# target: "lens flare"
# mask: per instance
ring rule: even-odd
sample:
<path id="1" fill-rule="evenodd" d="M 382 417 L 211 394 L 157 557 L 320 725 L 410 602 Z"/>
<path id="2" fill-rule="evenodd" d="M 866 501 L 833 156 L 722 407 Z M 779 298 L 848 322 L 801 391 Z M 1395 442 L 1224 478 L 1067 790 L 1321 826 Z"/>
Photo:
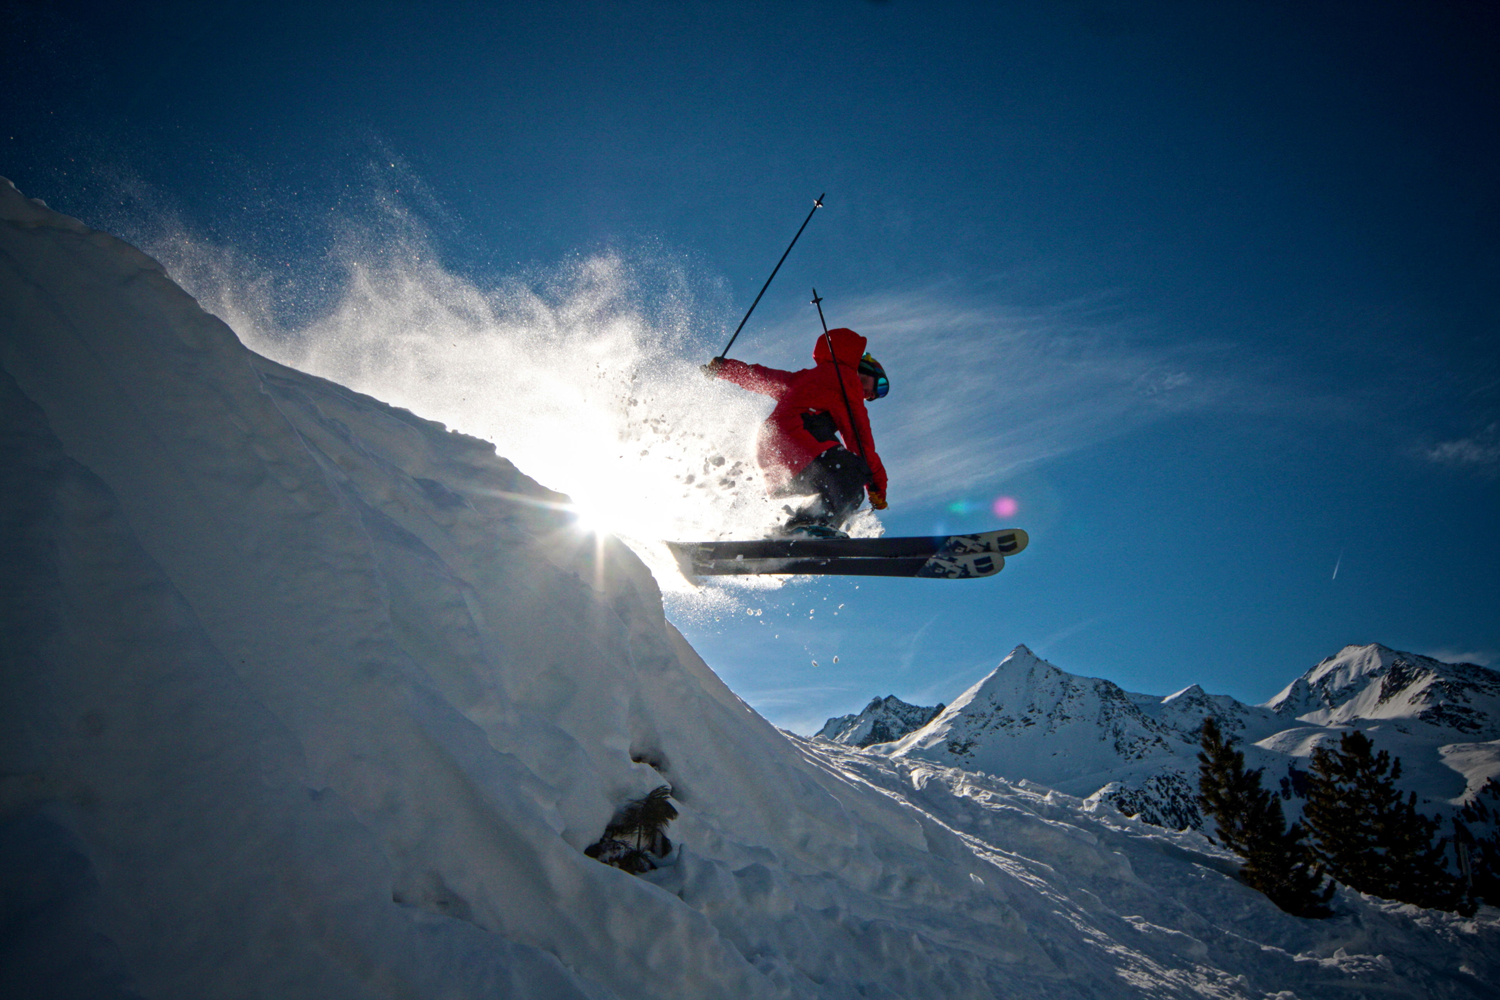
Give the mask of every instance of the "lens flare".
<path id="1" fill-rule="evenodd" d="M 1003 519 L 1007 519 L 1015 516 L 1019 509 L 1018 501 L 1011 496 L 999 496 L 993 503 L 991 509 L 996 516 Z"/>

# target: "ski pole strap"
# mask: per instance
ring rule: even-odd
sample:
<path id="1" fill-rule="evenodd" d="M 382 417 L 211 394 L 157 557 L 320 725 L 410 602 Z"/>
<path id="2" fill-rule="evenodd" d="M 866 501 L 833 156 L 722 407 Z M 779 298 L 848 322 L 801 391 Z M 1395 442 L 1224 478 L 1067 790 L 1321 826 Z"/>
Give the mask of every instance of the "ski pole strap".
<path id="1" fill-rule="evenodd" d="M 834 368 L 834 372 L 849 419 L 850 428 L 853 435 L 856 453 L 868 465 L 868 460 L 847 393 L 838 365 L 833 343 L 821 307 L 821 300 L 814 286 L 812 303 L 816 306 Z"/>
<path id="2" fill-rule="evenodd" d="M 822 207 L 822 200 L 825 194 L 820 194 L 814 203 L 813 207 L 776 265 L 747 312 L 740 322 L 725 348 L 719 353 L 718 357 L 725 357 L 769 286 L 805 228 L 818 208 Z"/>

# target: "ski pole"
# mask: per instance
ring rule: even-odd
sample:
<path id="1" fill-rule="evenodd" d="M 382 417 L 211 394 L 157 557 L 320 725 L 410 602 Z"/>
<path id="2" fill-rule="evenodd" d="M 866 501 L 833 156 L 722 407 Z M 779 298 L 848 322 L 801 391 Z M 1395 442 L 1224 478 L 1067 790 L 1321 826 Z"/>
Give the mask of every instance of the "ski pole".
<path id="1" fill-rule="evenodd" d="M 717 357 L 725 357 L 735 341 L 772 281 L 805 228 L 818 208 L 822 207 L 823 194 L 820 194 L 814 203 L 813 207 L 775 267 L 727 344 Z"/>
<path id="2" fill-rule="evenodd" d="M 834 366 L 834 371 L 849 418 L 850 428 L 854 436 L 857 454 L 868 465 L 868 461 L 858 429 L 846 389 L 840 372 L 832 340 L 821 307 L 821 300 L 814 287 L 812 303 L 816 306 L 829 349 L 830 357 Z"/>

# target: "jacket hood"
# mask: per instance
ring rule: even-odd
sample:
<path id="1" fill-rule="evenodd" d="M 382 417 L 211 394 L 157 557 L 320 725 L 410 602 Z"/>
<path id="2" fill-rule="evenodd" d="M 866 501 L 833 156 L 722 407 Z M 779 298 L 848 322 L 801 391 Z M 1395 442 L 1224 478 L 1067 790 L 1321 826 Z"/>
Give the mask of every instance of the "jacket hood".
<path id="1" fill-rule="evenodd" d="M 829 331 L 827 337 L 819 336 L 816 342 L 813 354 L 815 362 L 822 363 L 832 361 L 835 354 L 840 367 L 856 367 L 866 350 L 867 339 L 850 329 L 844 328 L 836 328 Z M 833 351 L 830 355 L 829 338 L 833 340 Z"/>

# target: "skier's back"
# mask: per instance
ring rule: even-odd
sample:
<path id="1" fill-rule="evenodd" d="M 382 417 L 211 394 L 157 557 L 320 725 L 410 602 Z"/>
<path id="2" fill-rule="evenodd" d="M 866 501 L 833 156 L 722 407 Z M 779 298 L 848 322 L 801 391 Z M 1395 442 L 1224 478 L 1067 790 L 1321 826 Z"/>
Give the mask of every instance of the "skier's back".
<path id="1" fill-rule="evenodd" d="M 790 533 L 837 537 L 868 494 L 873 508 L 886 508 L 887 474 L 875 448 L 865 403 L 883 397 L 890 387 L 882 366 L 865 351 L 866 339 L 848 328 L 836 328 L 819 337 L 814 350 L 815 367 L 789 372 L 719 357 L 704 368 L 712 375 L 776 399 L 776 403 L 759 436 L 758 457 L 771 496 L 813 495 L 813 499 L 794 513 L 783 529 Z"/>

